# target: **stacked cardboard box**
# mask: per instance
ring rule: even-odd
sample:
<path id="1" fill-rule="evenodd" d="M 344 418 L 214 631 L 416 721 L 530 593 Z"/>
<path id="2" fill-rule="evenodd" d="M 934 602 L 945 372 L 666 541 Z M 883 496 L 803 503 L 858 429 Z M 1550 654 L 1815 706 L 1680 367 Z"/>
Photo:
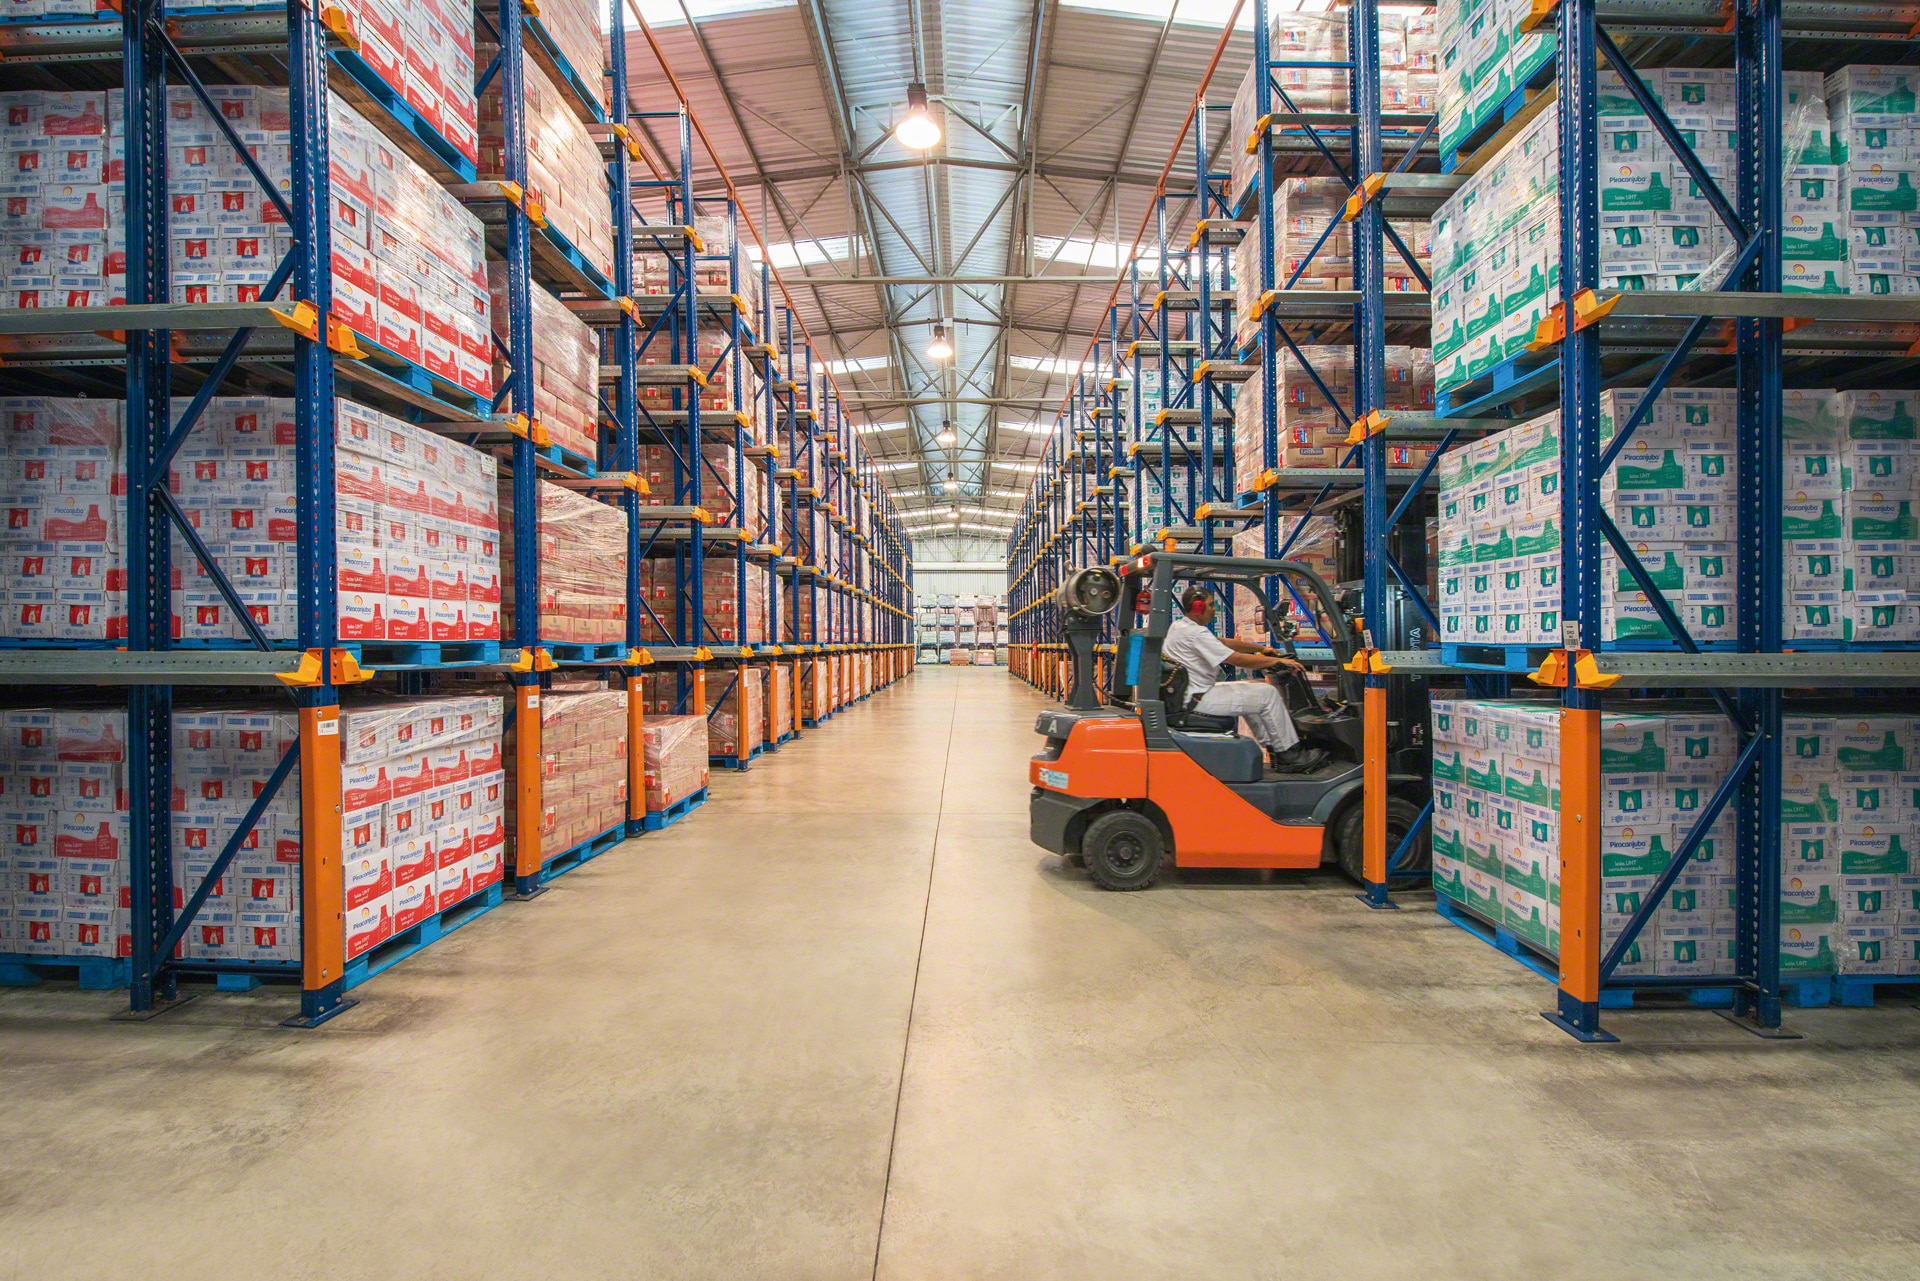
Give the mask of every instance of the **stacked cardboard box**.
<path id="1" fill-rule="evenodd" d="M 1431 705 L 1434 753 L 1433 855 L 1436 890 L 1549 953 L 1560 948 L 1560 709 L 1552 703 L 1435 698 Z M 1737 756 L 1731 725 L 1715 712 L 1673 711 L 1670 705 L 1652 705 L 1602 714 L 1601 797 L 1602 948 L 1609 948 L 1653 888 Z M 1623 976 L 1725 976 L 1735 971 L 1733 817 L 1725 810 L 1615 971 Z"/>
<path id="2" fill-rule="evenodd" d="M 552 443 L 590 461 L 598 461 L 598 391 L 599 345 L 597 335 L 544 288 L 531 290 L 532 306 L 534 381 L 533 418 L 545 426 Z M 512 375 L 504 353 L 509 350 L 506 263 L 493 259 L 486 265 L 486 277 L 492 300 L 494 333 L 499 342 L 492 350 L 495 376 L 504 384 Z"/>
<path id="3" fill-rule="evenodd" d="M 1843 974 L 1920 974 L 1920 865 L 1914 859 L 1920 836 L 1920 728 L 1911 717 L 1867 714 L 1802 715 L 1790 711 L 1783 721 L 1783 752 L 1787 766 L 1782 792 L 1782 974 L 1788 977 L 1836 969 Z"/>
<path id="4" fill-rule="evenodd" d="M 691 362 L 664 333 L 655 335 L 638 357 L 642 365 L 665 365 L 691 363 L 698 367 L 707 380 L 703 386 L 651 383 L 639 387 L 641 403 L 651 411 L 686 407 L 688 393 L 696 393 L 701 409 L 715 414 L 748 409 L 759 399 L 760 379 L 739 354 L 730 328 L 706 326 L 697 331 Z"/>
<path id="5" fill-rule="evenodd" d="M 1837 224 L 1834 230 L 1846 237 L 1847 285 L 1852 293 L 1920 294 L 1920 108 L 1913 88 L 1920 80 L 1912 66 L 1848 66 L 1829 73 L 1824 82 L 1832 166 L 1837 170 L 1836 212 L 1844 217 L 1844 231 Z"/>
<path id="6" fill-rule="evenodd" d="M 1435 471 L 1439 482 L 1439 613 L 1445 642 L 1535 645 L 1560 642 L 1562 543 L 1559 416 L 1556 411 L 1443 456 Z M 1734 399 L 1731 390 L 1669 389 L 1601 484 L 1601 503 L 1632 542 L 1637 556 L 1697 643 L 1727 642 L 1737 638 L 1732 549 L 1737 473 L 1733 435 Z M 1599 642 L 1667 641 L 1670 637 L 1648 598 L 1609 547 L 1602 553 L 1603 609 Z M 1641 398 L 1632 390 L 1611 390 L 1602 394 L 1602 440 L 1624 426 Z"/>
<path id="7" fill-rule="evenodd" d="M 708 782 L 708 723 L 704 715 L 650 714 L 644 722 L 643 739 L 648 812 L 660 812 L 704 789 Z"/>
<path id="8" fill-rule="evenodd" d="M 1436 109 L 1441 31 L 1432 16 L 1382 12 L 1379 16 L 1380 75 L 1383 109 L 1388 112 L 1426 113 Z M 1338 64 L 1348 59 L 1349 35 L 1345 11 L 1330 13 L 1277 12 L 1270 20 L 1270 46 L 1276 62 Z M 1348 110 L 1349 71 L 1331 66 L 1286 66 L 1273 68 L 1273 111 L 1336 112 Z M 1229 117 L 1229 136 L 1232 156 L 1231 191 L 1236 207 L 1258 168 L 1257 155 L 1246 146 L 1256 124 L 1255 82 L 1250 68 L 1239 84 Z"/>
<path id="9" fill-rule="evenodd" d="M 599 9 L 580 0 L 542 0 L 537 13 L 539 25 L 582 84 L 597 96 L 603 111 L 609 107 L 605 70 L 606 54 Z"/>
<path id="10" fill-rule="evenodd" d="M 1349 290 L 1356 287 L 1352 227 L 1342 217 L 1349 190 L 1339 178 L 1296 178 L 1277 179 L 1273 198 L 1275 237 L 1273 258 L 1274 288 L 1298 290 Z M 1232 261 L 1233 287 L 1243 340 L 1252 336 L 1254 308 L 1261 294 L 1261 236 L 1257 226 L 1234 250 Z M 1391 239 L 1383 239 L 1382 279 L 1388 292 L 1419 291 L 1418 279 Z M 1427 221 L 1394 219 L 1389 223 L 1424 272 L 1430 268 L 1431 232 Z"/>
<path id="11" fill-rule="evenodd" d="M 502 567 L 497 463 L 490 456 L 368 408 L 342 400 L 337 402 L 336 445 L 339 627 L 341 639 L 454 642 L 501 639 Z M 277 516 L 267 530 L 284 550 L 276 563 L 280 579 L 260 592 L 279 592 L 275 621 L 290 639 L 298 588 L 291 516 Z M 275 445 L 288 507 L 292 507 L 293 446 L 288 432 L 285 443 Z M 245 568 L 261 554 L 259 549 L 236 543 L 229 559 Z M 212 489 L 213 515 L 232 517 L 235 499 Z M 243 427 L 250 402 L 234 402 L 232 419 Z M 195 618 L 209 602 L 188 592 Z M 237 527 L 224 533 L 237 539 L 247 532 Z"/>
<path id="12" fill-rule="evenodd" d="M 703 562 L 703 605 L 707 630 L 706 641 L 724 644 L 753 644 L 768 640 L 767 576 L 762 565 L 749 561 L 744 565 L 733 555 L 716 555 Z M 668 572 L 672 570 L 671 562 L 660 561 L 653 564 Z"/>
<path id="13" fill-rule="evenodd" d="M 475 93 L 473 4 L 450 0 L 409 7 L 390 0 L 344 0 L 340 7 L 349 17 L 357 37 L 356 52 L 419 115 L 471 161 L 478 158 L 477 106 Z M 192 0 L 172 8 L 218 7 L 214 0 Z"/>
<path id="14" fill-rule="evenodd" d="M 1787 291 L 1908 293 L 1920 288 L 1920 222 L 1914 180 L 1920 161 L 1911 143 L 1919 124 L 1904 68 L 1847 67 L 1828 75 L 1787 72 L 1783 285 Z M 1557 117 L 1544 112 L 1475 173 L 1434 218 L 1434 341 L 1441 389 L 1457 386 L 1521 350 L 1557 296 L 1560 247 Z M 1682 161 L 1664 144 L 1615 72 L 1600 72 L 1600 285 L 1605 288 L 1674 290 L 1713 285 L 1733 261 L 1734 242 Z M 1731 70 L 1647 69 L 1641 75 L 1723 194 L 1735 194 L 1736 85 Z M 1464 89 L 1443 86 L 1443 120 Z"/>
<path id="15" fill-rule="evenodd" d="M 507 792 L 502 745 L 503 701 L 495 696 L 390 699 L 342 710 L 341 720 L 342 782 L 342 859 L 345 881 L 347 958 L 358 956 L 432 915 L 447 910 L 503 879 Z"/>
<path id="16" fill-rule="evenodd" d="M 1783 789 L 1780 961 L 1784 978 L 1840 974 L 1920 974 L 1920 876 L 1911 856 L 1920 822 L 1914 774 L 1916 725 L 1911 716 L 1804 714 L 1789 709 L 1782 726 L 1788 770 Z M 1434 855 L 1437 889 L 1550 951 L 1558 950 L 1558 709 L 1549 704 L 1435 699 L 1432 712 L 1435 749 Z M 1603 924 L 1607 946 L 1644 901 L 1738 754 L 1731 726 L 1717 714 L 1652 705 L 1602 716 Z M 1733 816 L 1724 811 L 1623 962 L 1623 974 L 1722 975 L 1732 973 L 1736 895 Z"/>
<path id="17" fill-rule="evenodd" d="M 610 281 L 613 276 L 614 250 L 607 177 L 598 147 L 564 94 L 533 59 L 525 61 L 524 100 L 528 196 L 538 203 L 546 221 Z M 489 181 L 506 181 L 504 122 L 502 100 L 504 77 L 496 76 L 479 104 L 479 177 Z M 483 45 L 481 55 L 491 58 L 493 49 Z"/>
<path id="18" fill-rule="evenodd" d="M 539 640 L 543 643 L 595 645 L 626 641 L 626 595 L 627 521 L 622 509 L 543 481 L 538 483 L 537 539 L 540 579 Z M 504 477 L 500 486 L 500 520 L 510 529 L 514 520 L 512 480 Z M 501 571 L 506 582 L 513 582 L 515 551 L 509 538 L 503 550 Z M 510 590 L 503 601 L 503 634 L 514 634 L 514 604 Z"/>
<path id="19" fill-rule="evenodd" d="M 493 500 L 495 467 L 491 457 L 350 402 L 339 401 L 337 429 L 339 604 L 342 639 L 432 641 L 498 640 L 498 524 Z M 21 398 L 6 403 L 7 435 L 3 505 L 10 515 L 3 548 L 4 634 L 15 639 L 107 640 L 125 637 L 124 475 L 118 402 Z M 265 398 L 215 398 L 174 460 L 170 490 L 268 639 L 289 640 L 295 635 L 297 512 L 292 401 Z M 175 639 L 194 642 L 239 641 L 246 633 L 202 564 L 176 539 L 172 580 Z"/>
<path id="20" fill-rule="evenodd" d="M 0 575 L 0 634 L 12 639 L 98 641 L 126 638 L 124 508 L 126 483 L 122 447 L 121 402 L 74 399 L 8 398 L 0 401 L 0 507 L 7 517 L 0 531 Z"/>
<path id="21" fill-rule="evenodd" d="M 1308 566 L 1330 585 L 1339 582 L 1339 539 L 1333 523 L 1324 517 L 1312 523 L 1303 537 L 1286 547 L 1300 518 L 1296 516 L 1281 516 L 1278 521 L 1278 545 L 1287 548 L 1285 559 Z M 1234 589 L 1232 610 L 1233 636 L 1269 644 L 1269 633 L 1260 604 L 1248 590 Z M 1295 602 L 1283 585 L 1283 599 L 1291 602 L 1291 618 L 1298 626 L 1297 645 L 1320 645 L 1328 643 L 1321 627 L 1325 621 L 1306 613 L 1302 607 L 1317 608 L 1317 601 L 1305 593 Z M 1265 559 L 1264 530 L 1257 524 L 1234 535 L 1231 553 L 1238 558 Z"/>
<path id="22" fill-rule="evenodd" d="M 1561 512 L 1559 502 L 1559 417 L 1556 411 L 1444 455 L 1436 466 L 1439 495 L 1439 612 L 1442 641 L 1488 644 L 1541 644 L 1560 640 Z"/>
<path id="23" fill-rule="evenodd" d="M 1348 432 L 1327 396 L 1330 391 L 1350 417 L 1354 399 L 1353 348 L 1338 346 L 1307 346 L 1300 348 L 1312 368 L 1311 374 L 1291 350 L 1283 351 L 1277 373 L 1277 458 L 1281 468 L 1338 467 L 1349 451 Z M 1235 485 L 1246 492 L 1264 469 L 1263 432 L 1263 382 L 1257 378 L 1240 385 L 1236 393 L 1233 434 Z M 1431 409 L 1435 397 L 1431 353 L 1423 348 L 1387 347 L 1385 364 L 1387 407 L 1391 409 Z M 1390 445 L 1389 467 L 1422 467 L 1432 450 L 1422 446 Z"/>
<path id="24" fill-rule="evenodd" d="M 748 756 L 764 739 L 767 721 L 767 668 L 743 664 L 729 670 L 709 671 L 709 681 L 718 685 L 719 700 L 709 718 L 710 751 L 713 755 L 740 758 Z"/>
<path id="25" fill-rule="evenodd" d="M 177 708 L 173 720 L 172 872 L 174 908 L 180 911 L 208 876 L 287 750 L 298 740 L 298 715 L 293 711 L 256 707 Z M 297 763 L 212 889 L 180 944 L 180 956 L 201 959 L 286 962 L 300 959 L 302 843 L 299 772 Z M 117 821 L 124 823 L 125 797 Z"/>
<path id="26" fill-rule="evenodd" d="M 699 477 L 699 505 L 710 514 L 715 525 L 748 529 L 757 537 L 767 529 L 767 492 L 764 465 L 757 459 L 737 459 L 733 445 L 704 444 Z M 691 476 L 681 461 L 681 452 L 669 445 L 642 445 L 639 451 L 639 474 L 648 482 L 649 493 L 641 498 L 644 505 L 662 506 L 685 505 L 692 500 Z"/>
<path id="27" fill-rule="evenodd" d="M 769 742 L 777 743 L 793 730 L 793 703 L 792 670 L 786 663 L 776 662 L 769 667 L 766 734 Z"/>
<path id="28" fill-rule="evenodd" d="M 1883 643 L 1920 641 L 1920 405 L 1920 394 L 1904 391 L 1792 391 L 1785 394 L 1786 467 L 1784 532 L 1787 569 L 1786 639 Z"/>
<path id="29" fill-rule="evenodd" d="M 0 953 L 103 958 L 131 956 L 127 867 L 126 724 L 124 712 L 27 708 L 0 712 Z"/>
<path id="30" fill-rule="evenodd" d="M 1496 116 L 1518 86 L 1526 84 L 1554 54 L 1558 41 L 1552 30 L 1530 35 L 1519 32 L 1519 21 L 1530 13 L 1527 4 L 1510 0 L 1447 0 L 1437 6 L 1438 74 L 1436 82 L 1440 153 L 1449 156 L 1473 129 Z"/>
<path id="31" fill-rule="evenodd" d="M 1736 641 L 1738 622 L 1733 575 L 1738 474 L 1735 429 L 1738 397 L 1732 389 L 1683 388 L 1666 390 L 1601 483 L 1601 502 L 1631 542 L 1634 552 L 1697 643 Z M 1610 545 L 1602 548 L 1602 639 L 1607 641 L 1670 640 L 1670 633 Z M 1638 390 L 1614 389 L 1602 393 L 1600 436 L 1603 451 L 1643 400 Z M 1556 459 L 1541 464 L 1542 475 L 1558 473 Z"/>
<path id="32" fill-rule="evenodd" d="M 628 807 L 627 693 L 624 688 L 607 688 L 602 681 L 567 681 L 542 691 L 540 704 L 541 748 L 541 799 L 540 850 L 547 861 L 626 822 Z M 507 735 L 508 831 L 517 832 L 513 733 Z"/>
<path id="33" fill-rule="evenodd" d="M 336 97 L 328 99 L 334 314 L 357 332 L 479 395 L 491 395 L 482 229 L 468 213 L 356 111 Z M 11 158 L 0 225 L 1 300 L 9 307 L 102 305 L 125 301 L 125 143 L 120 94 L 31 91 L 0 95 L 0 144 Z M 168 91 L 171 288 L 176 303 L 256 301 L 291 244 L 290 228 L 197 98 L 185 87 Z M 223 117 L 250 149 L 283 200 L 292 186 L 290 119 L 285 88 L 222 85 L 209 90 Z"/>

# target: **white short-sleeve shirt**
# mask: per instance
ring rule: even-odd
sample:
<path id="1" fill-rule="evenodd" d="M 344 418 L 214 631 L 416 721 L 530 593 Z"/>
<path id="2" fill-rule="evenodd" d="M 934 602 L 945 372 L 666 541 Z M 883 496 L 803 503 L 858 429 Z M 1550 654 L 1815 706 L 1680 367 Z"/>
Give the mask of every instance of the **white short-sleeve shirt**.
<path id="1" fill-rule="evenodd" d="M 1185 668 L 1188 673 L 1188 692 L 1190 701 L 1204 694 L 1217 683 L 1220 668 L 1235 653 L 1214 634 L 1184 615 L 1179 615 L 1170 622 L 1162 647 L 1163 656 Z"/>

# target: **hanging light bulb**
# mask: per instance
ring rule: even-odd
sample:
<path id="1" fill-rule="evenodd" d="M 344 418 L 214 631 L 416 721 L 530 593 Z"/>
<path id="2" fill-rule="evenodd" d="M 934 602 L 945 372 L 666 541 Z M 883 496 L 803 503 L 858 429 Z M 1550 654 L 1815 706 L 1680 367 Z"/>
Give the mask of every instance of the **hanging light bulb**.
<path id="1" fill-rule="evenodd" d="M 948 340 L 944 324 L 935 323 L 933 338 L 927 349 L 927 355 L 934 360 L 943 361 L 951 359 L 954 354 L 954 349 Z"/>
<path id="2" fill-rule="evenodd" d="M 952 426 L 950 420 L 943 420 L 942 430 L 936 437 L 937 443 L 944 447 L 951 447 L 957 444 L 957 435 Z"/>
<path id="3" fill-rule="evenodd" d="M 956 477 L 950 473 L 944 483 L 945 491 L 950 494 L 959 492 L 959 483 Z"/>
<path id="4" fill-rule="evenodd" d="M 908 111 L 895 127 L 894 136 L 905 148 L 917 151 L 926 151 L 938 144 L 942 136 L 941 127 L 931 112 L 925 84 L 917 81 L 908 84 Z"/>

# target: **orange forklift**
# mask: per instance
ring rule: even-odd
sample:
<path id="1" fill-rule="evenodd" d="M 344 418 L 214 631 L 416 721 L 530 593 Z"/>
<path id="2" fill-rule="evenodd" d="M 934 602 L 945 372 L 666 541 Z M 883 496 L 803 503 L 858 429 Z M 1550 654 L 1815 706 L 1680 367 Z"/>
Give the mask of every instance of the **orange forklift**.
<path id="1" fill-rule="evenodd" d="M 1086 868 L 1094 882 L 1111 891 L 1141 890 L 1155 884 L 1169 858 L 1179 868 L 1310 869 L 1332 862 L 1356 882 L 1363 878 L 1362 678 L 1346 669 L 1357 650 L 1354 612 L 1311 567 L 1295 562 L 1157 551 L 1119 565 L 1075 570 L 1057 593 L 1072 672 L 1066 707 L 1041 713 L 1036 728 L 1047 744 L 1031 761 L 1030 836 L 1037 845 Z M 1161 650 L 1181 590 L 1190 583 L 1224 593 L 1252 591 L 1275 650 L 1305 665 L 1333 668 L 1337 680 L 1324 696 L 1296 669 L 1274 671 L 1302 743 L 1325 749 L 1331 759 L 1308 774 L 1275 773 L 1259 743 L 1240 734 L 1237 719 L 1201 714 L 1183 707 L 1184 671 L 1163 662 Z M 1389 727 L 1387 849 L 1399 849 L 1430 794 L 1425 745 L 1412 741 L 1403 724 Z M 1110 685 L 1104 704 L 1096 681 L 1095 649 L 1108 614 L 1119 622 Z M 1425 832 L 1405 852 L 1395 875 L 1421 872 L 1430 865 Z M 1302 625 L 1291 615 L 1297 600 L 1325 645 L 1297 648 Z M 1265 582 L 1279 579 L 1278 605 L 1266 606 Z"/>

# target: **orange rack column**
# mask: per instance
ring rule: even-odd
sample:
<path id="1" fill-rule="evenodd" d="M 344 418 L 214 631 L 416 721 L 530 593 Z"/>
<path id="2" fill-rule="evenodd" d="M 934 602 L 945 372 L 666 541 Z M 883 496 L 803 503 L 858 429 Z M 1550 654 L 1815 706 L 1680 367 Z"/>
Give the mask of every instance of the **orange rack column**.
<path id="1" fill-rule="evenodd" d="M 514 860 L 515 898 L 525 900 L 544 892 L 539 878 L 544 863 L 541 844 L 542 796 L 541 688 L 536 681 L 515 686 L 515 840 Z"/>

